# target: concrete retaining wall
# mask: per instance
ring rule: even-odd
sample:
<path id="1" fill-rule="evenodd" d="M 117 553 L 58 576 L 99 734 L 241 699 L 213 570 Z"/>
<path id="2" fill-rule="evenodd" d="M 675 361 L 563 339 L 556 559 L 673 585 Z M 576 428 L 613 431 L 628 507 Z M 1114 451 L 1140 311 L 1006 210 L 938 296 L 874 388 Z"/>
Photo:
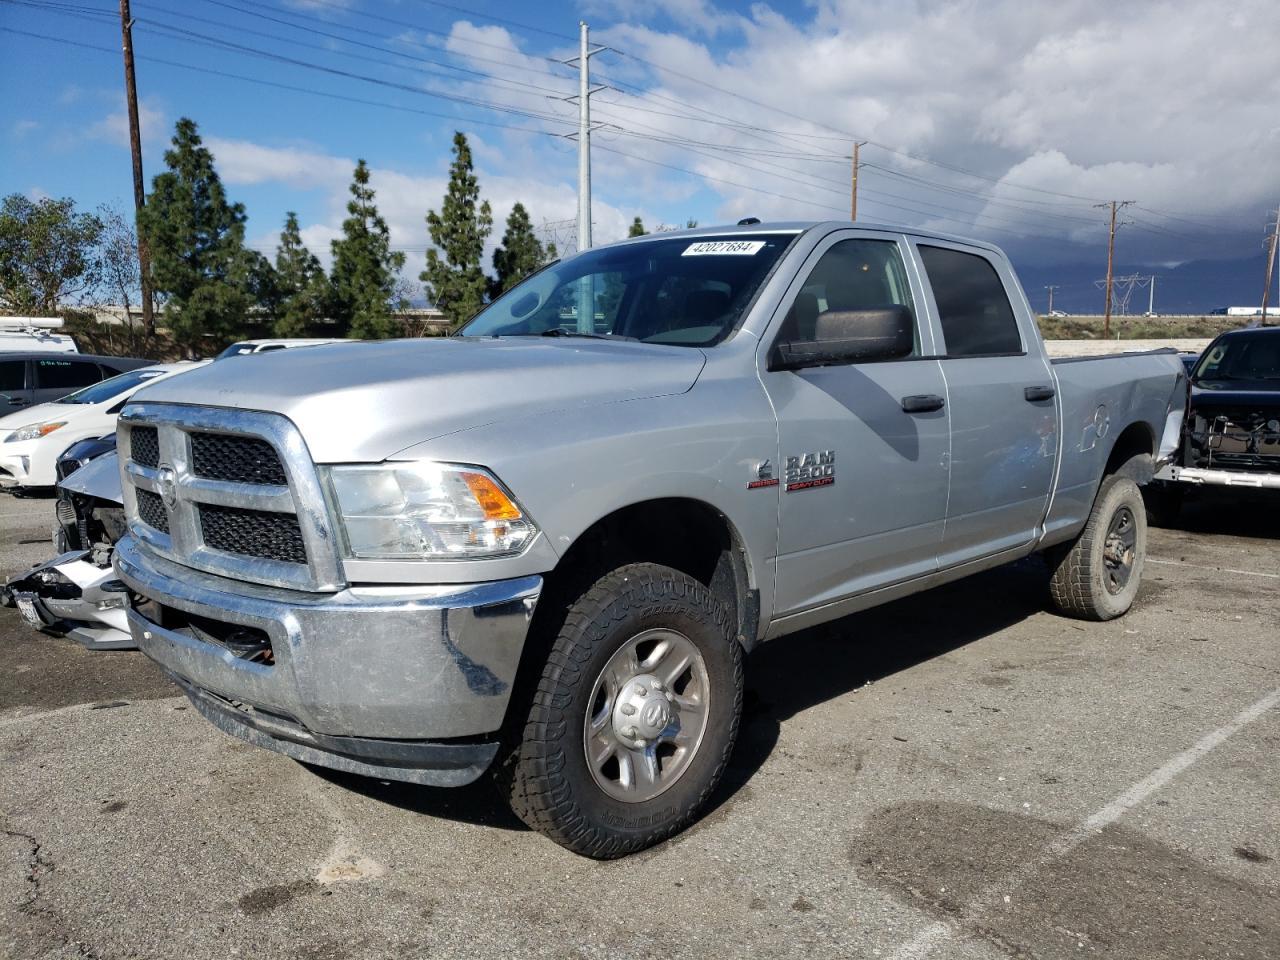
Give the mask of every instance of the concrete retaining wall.
<path id="1" fill-rule="evenodd" d="M 1099 340 L 1046 340 L 1046 348 L 1051 357 L 1099 356 L 1118 353 L 1150 350 L 1171 347 L 1181 352 L 1189 352 L 1200 353 L 1210 343 L 1210 337 L 1190 339 Z"/>

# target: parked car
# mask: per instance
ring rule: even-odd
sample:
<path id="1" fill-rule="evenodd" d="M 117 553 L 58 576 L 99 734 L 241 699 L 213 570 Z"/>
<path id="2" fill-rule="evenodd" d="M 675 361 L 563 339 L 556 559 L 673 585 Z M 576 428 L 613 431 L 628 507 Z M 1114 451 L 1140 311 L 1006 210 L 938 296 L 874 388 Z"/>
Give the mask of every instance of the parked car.
<path id="1" fill-rule="evenodd" d="M 363 344 L 359 352 L 327 346 L 206 367 L 152 388 L 126 406 L 118 427 L 128 533 L 116 546 L 115 571 L 139 598 L 127 616 L 134 638 L 221 730 L 311 764 L 415 784 L 460 785 L 491 770 L 519 817 L 557 842 L 589 857 L 616 857 L 665 839 L 691 823 L 727 766 L 740 720 L 745 654 L 760 643 L 1041 551 L 1049 562 L 1053 602 L 1067 615 L 1102 620 L 1126 613 L 1140 584 L 1147 535 L 1139 487 L 1171 453 L 1185 406 L 1185 375 L 1174 351 L 1050 360 L 1010 263 L 996 246 L 931 233 L 848 223 L 763 224 L 659 234 L 589 250 L 541 270 L 486 307 L 454 337 Z"/>
<path id="2" fill-rule="evenodd" d="M 102 436 L 114 431 L 117 416 L 129 397 L 146 384 L 196 368 L 199 361 L 141 367 L 94 384 L 55 400 L 0 418 L 0 488 L 41 488 L 53 486 L 57 479 L 55 466 L 58 458 L 70 445 L 82 439 Z"/>
<path id="3" fill-rule="evenodd" d="M 87 440 L 74 444 L 58 462 L 59 483 L 54 538 L 55 557 L 9 579 L 3 590 L 6 602 L 17 606 L 24 619 L 41 632 L 70 638 L 93 650 L 137 649 L 126 622 L 127 594 L 112 570 L 113 546 L 125 530 L 118 462 L 112 437 Z"/>
<path id="4" fill-rule="evenodd" d="M 314 346 L 348 341 L 342 339 L 328 338 L 285 338 L 283 339 L 262 339 L 241 341 L 228 346 L 214 358 L 219 360 L 237 356 L 242 356 L 293 348 Z"/>
<path id="5" fill-rule="evenodd" d="M 0 353 L 0 416 L 19 408 L 53 401 L 73 391 L 138 368 L 152 365 L 153 361 L 134 358 L 112 357 L 35 351 Z"/>
<path id="6" fill-rule="evenodd" d="M 1145 492 L 1150 519 L 1161 524 L 1172 524 L 1180 513 L 1186 493 L 1206 485 L 1280 490 L 1280 327 L 1239 329 L 1220 334 L 1199 357 L 1191 375 L 1189 406 L 1177 456 L 1158 474 L 1158 481 Z"/>
<path id="7" fill-rule="evenodd" d="M 78 353 L 78 346 L 71 336 L 55 332 L 63 326 L 62 318 L 32 317 L 12 317 L 0 316 L 0 356 L 16 352 L 59 353 Z"/>

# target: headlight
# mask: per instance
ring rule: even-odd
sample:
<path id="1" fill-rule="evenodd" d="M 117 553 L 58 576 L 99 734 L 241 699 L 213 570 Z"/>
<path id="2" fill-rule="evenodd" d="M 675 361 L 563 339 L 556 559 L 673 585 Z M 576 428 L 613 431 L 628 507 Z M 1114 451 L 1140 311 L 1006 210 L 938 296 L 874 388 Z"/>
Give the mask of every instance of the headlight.
<path id="1" fill-rule="evenodd" d="M 520 553 L 536 533 L 536 528 L 494 475 L 479 467 L 421 461 L 375 465 L 337 465 L 326 469 L 339 517 L 347 557 L 354 559 L 462 559 L 507 556 Z"/>
<path id="2" fill-rule="evenodd" d="M 6 436 L 4 442 L 16 442 L 37 439 L 55 431 L 65 425 L 66 421 L 52 421 L 33 424 L 22 427 Z"/>

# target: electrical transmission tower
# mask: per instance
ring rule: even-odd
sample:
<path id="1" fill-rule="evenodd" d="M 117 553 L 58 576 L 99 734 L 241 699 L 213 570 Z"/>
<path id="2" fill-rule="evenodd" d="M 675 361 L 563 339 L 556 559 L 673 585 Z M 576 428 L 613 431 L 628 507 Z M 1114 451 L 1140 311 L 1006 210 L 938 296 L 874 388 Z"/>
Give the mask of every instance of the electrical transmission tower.
<path id="1" fill-rule="evenodd" d="M 1146 275 L 1132 274 L 1124 276 L 1111 276 L 1095 281 L 1095 286 L 1100 289 L 1110 288 L 1107 315 L 1108 319 L 1113 311 L 1122 316 L 1127 315 L 1129 304 L 1135 288 L 1143 288 L 1148 285 L 1149 279 Z M 1104 338 L 1109 335 L 1109 324 L 1104 333 Z"/>
<path id="2" fill-rule="evenodd" d="M 1268 252 L 1260 322 L 1260 326 L 1267 326 L 1268 309 L 1272 275 L 1277 255 L 1277 249 L 1280 245 L 1280 208 L 1277 208 L 1275 223 L 1271 227 L 1271 232 L 1268 242 Z"/>

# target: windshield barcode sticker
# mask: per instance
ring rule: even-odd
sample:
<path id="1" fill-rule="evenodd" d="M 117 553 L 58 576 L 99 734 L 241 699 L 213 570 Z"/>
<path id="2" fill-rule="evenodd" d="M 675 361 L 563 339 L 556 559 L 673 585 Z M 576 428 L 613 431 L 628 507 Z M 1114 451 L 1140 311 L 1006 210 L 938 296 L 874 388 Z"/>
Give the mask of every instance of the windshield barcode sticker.
<path id="1" fill-rule="evenodd" d="M 706 241 L 694 243 L 683 251 L 682 256 L 717 255 L 756 255 L 765 245 L 765 241 L 749 241 L 724 240 L 720 241 Z"/>

